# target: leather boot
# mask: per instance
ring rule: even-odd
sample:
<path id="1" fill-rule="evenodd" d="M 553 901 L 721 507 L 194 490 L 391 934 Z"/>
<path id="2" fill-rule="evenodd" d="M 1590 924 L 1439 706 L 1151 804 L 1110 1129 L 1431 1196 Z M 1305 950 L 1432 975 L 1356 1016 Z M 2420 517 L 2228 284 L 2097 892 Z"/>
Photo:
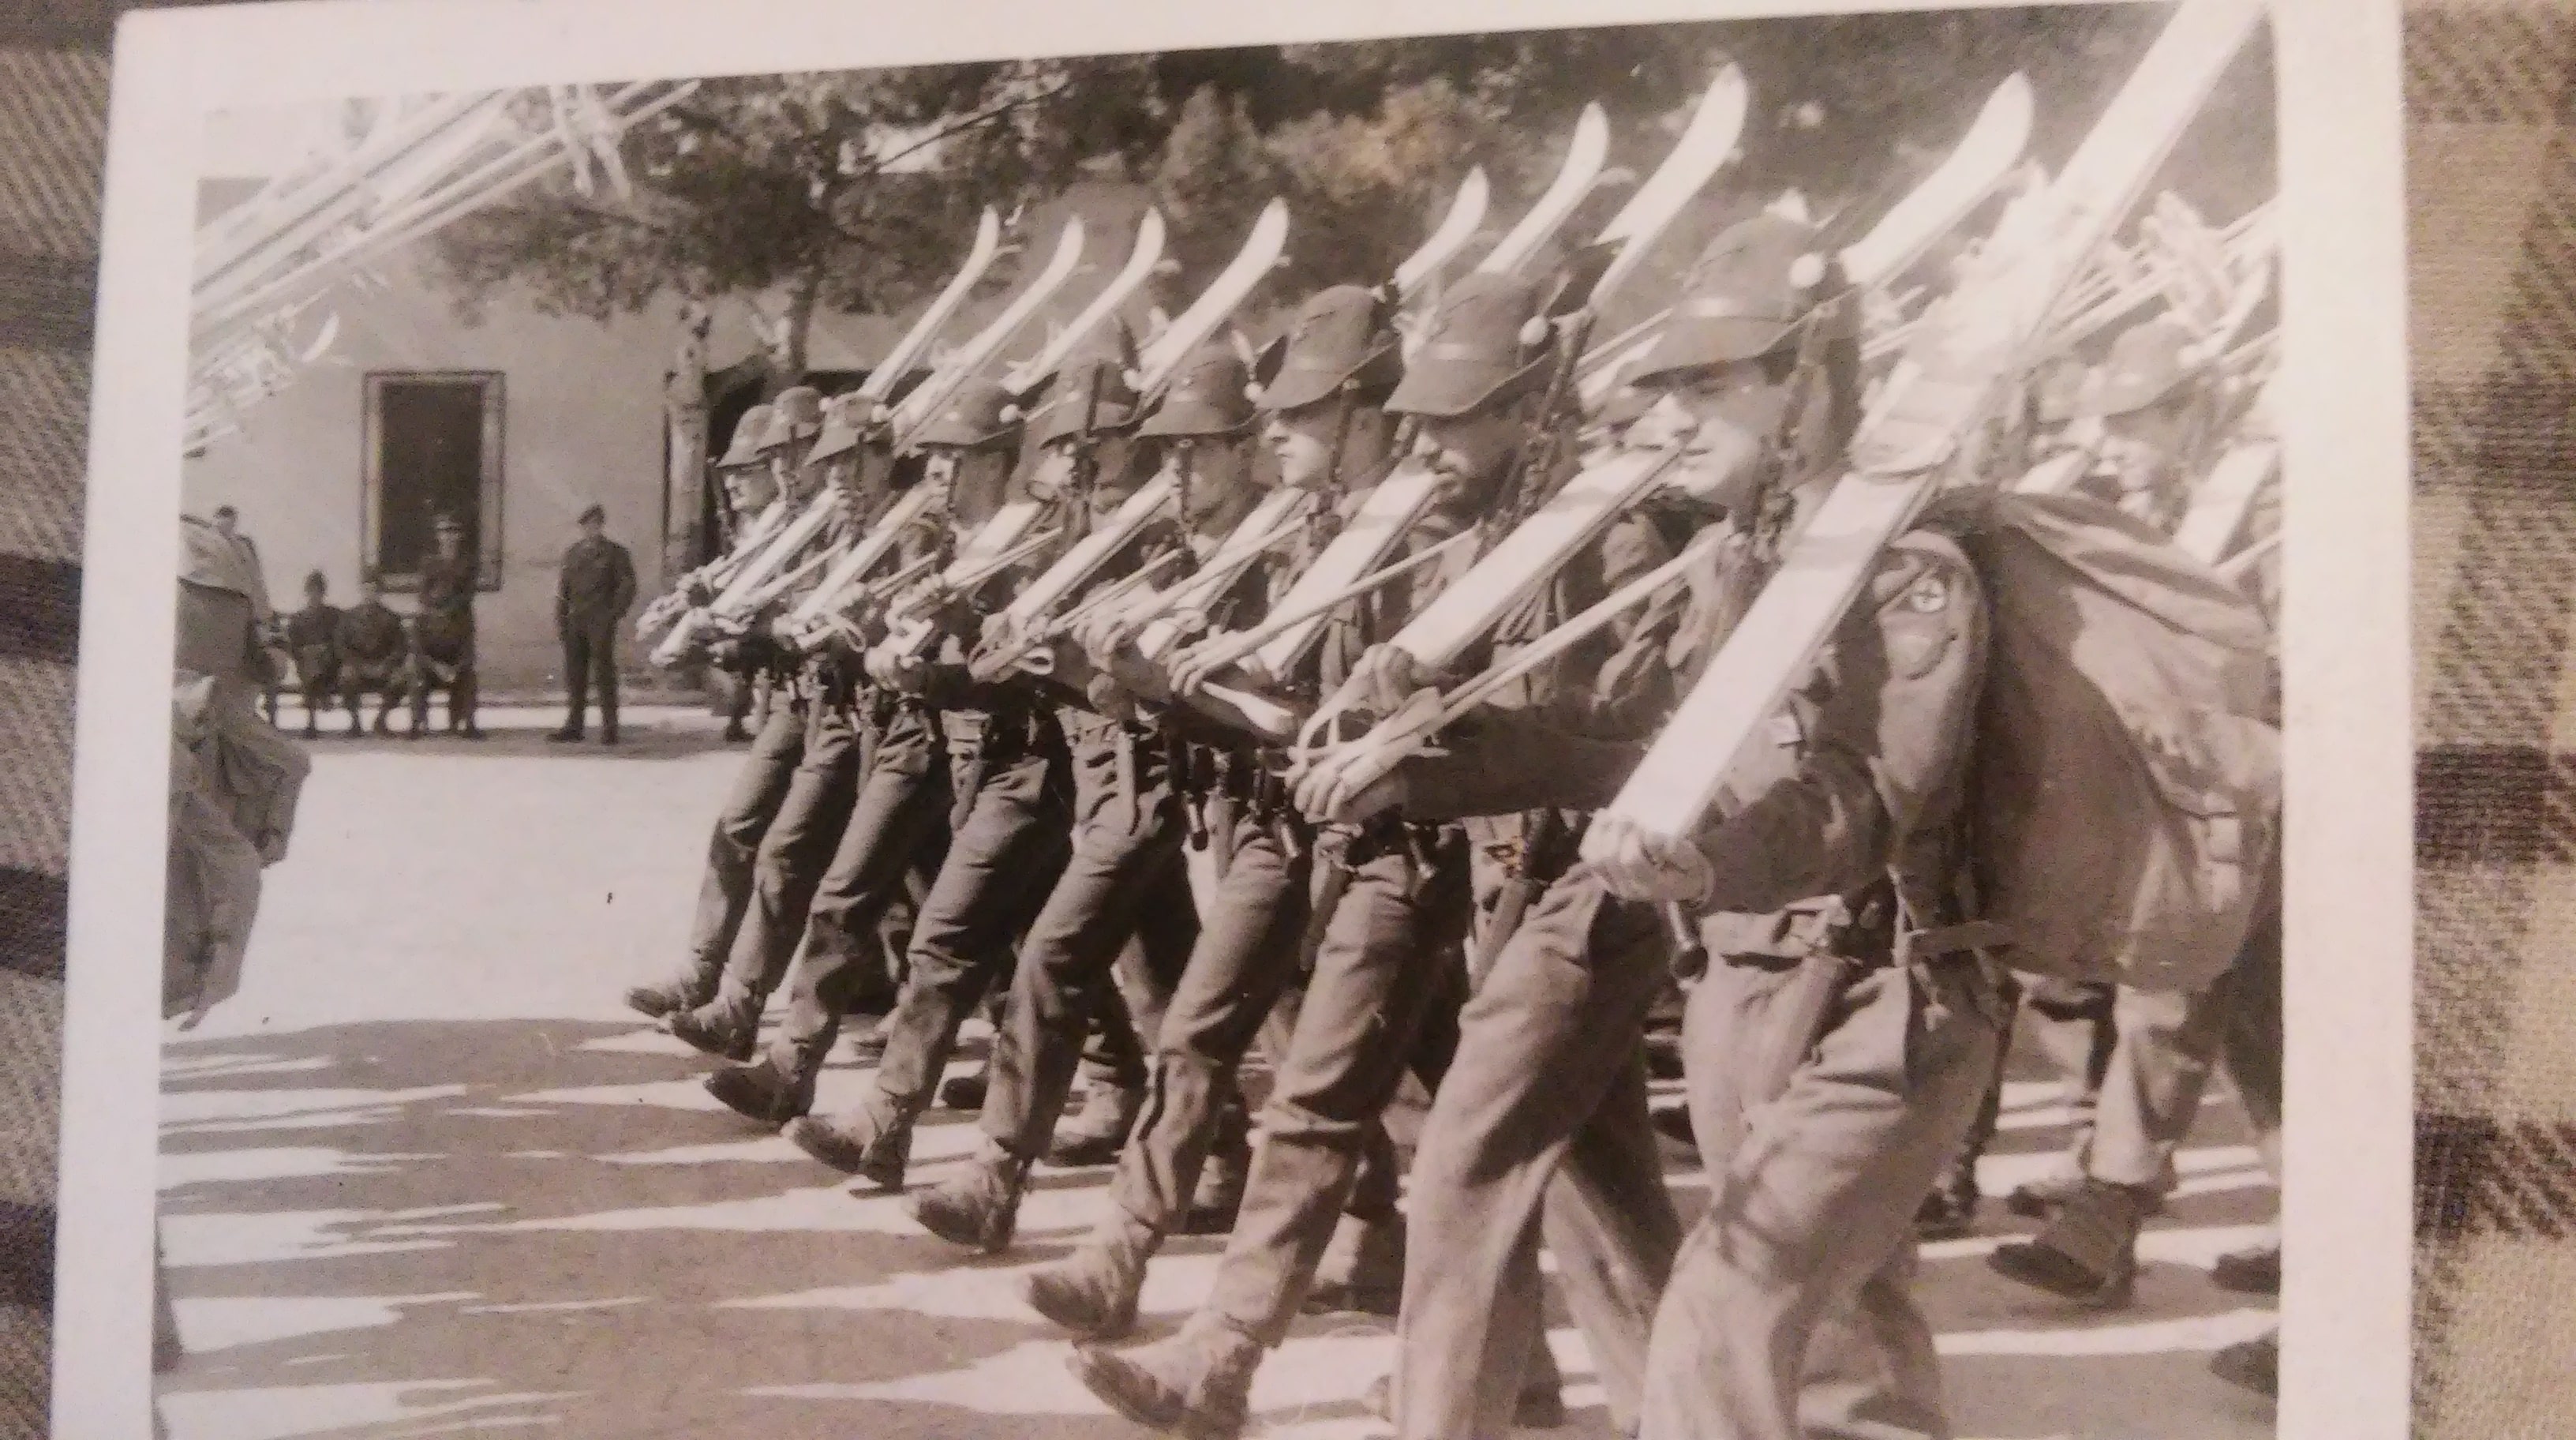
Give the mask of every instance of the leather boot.
<path id="1" fill-rule="evenodd" d="M 1980 1195 L 1972 1165 L 1960 1165 L 1953 1168 L 1924 1200 L 1915 1217 L 1916 1236 L 1921 1242 L 1962 1238 L 1973 1230 Z"/>
<path id="2" fill-rule="evenodd" d="M 2026 1218 L 2046 1219 L 2071 1197 L 2081 1191 L 2087 1180 L 2079 1165 L 2017 1186 L 2006 1196 L 2005 1205 L 2009 1213 Z"/>
<path id="3" fill-rule="evenodd" d="M 966 1113 L 979 1112 L 983 1106 L 989 1083 L 989 1064 L 971 1073 L 948 1078 L 941 1083 L 937 1091 L 939 1103 L 945 1108 Z"/>
<path id="4" fill-rule="evenodd" d="M 759 1002 L 749 997 L 728 997 L 721 994 L 714 1000 L 692 1009 L 672 1012 L 666 1023 L 670 1033 L 696 1049 L 735 1063 L 751 1061 L 757 1047 Z"/>
<path id="5" fill-rule="evenodd" d="M 2003 1245 L 1988 1257 L 1989 1267 L 2009 1278 L 2098 1309 L 2124 1309 L 2131 1301 L 2135 1276 L 2137 1237 L 2153 1207 L 2152 1196 L 2140 1188 L 2087 1178 L 2082 1189 L 2068 1199 L 2034 1240 Z"/>
<path id="6" fill-rule="evenodd" d="M 2275 1332 L 2224 1347 L 2213 1354 L 2210 1363 L 2211 1371 L 2224 1380 L 2268 1397 L 2278 1398 L 2279 1335 Z"/>
<path id="7" fill-rule="evenodd" d="M 1028 1271 L 1020 1282 L 1024 1300 L 1044 1318 L 1085 1339 L 1114 1339 L 1128 1334 L 1134 1327 L 1141 1288 L 1149 1260 L 1162 1243 L 1160 1234 L 1115 1207 L 1093 1234 L 1061 1260 Z"/>
<path id="8" fill-rule="evenodd" d="M 1093 1345 L 1077 1345 L 1069 1363 L 1073 1373 L 1102 1401 L 1135 1423 L 1197 1440 L 1236 1440 L 1247 1422 L 1249 1389 L 1264 1351 L 1255 1340 L 1221 1320 L 1195 1314 L 1176 1334 L 1164 1340 L 1120 1352 Z"/>
<path id="9" fill-rule="evenodd" d="M 1016 1216 L 1031 1165 L 1027 1159 L 1011 1155 L 989 1139 L 969 1165 L 940 1184 L 906 1198 L 905 1211 L 927 1231 L 948 1242 L 989 1256 L 1007 1249 L 1013 1235 Z"/>
<path id="10" fill-rule="evenodd" d="M 1403 1285 L 1405 1258 L 1404 1218 L 1395 1212 L 1374 1219 L 1345 1214 L 1339 1218 L 1301 1309 L 1308 1314 L 1355 1312 L 1392 1317 L 1397 1313 Z"/>
<path id="11" fill-rule="evenodd" d="M 1185 1236 L 1223 1235 L 1231 1231 L 1248 1183 L 1250 1156 L 1248 1115 L 1231 1103 L 1220 1116 L 1217 1136 L 1201 1169 L 1188 1210 L 1176 1228 Z"/>
<path id="12" fill-rule="evenodd" d="M 715 987 L 712 983 L 701 983 L 695 974 L 687 974 L 657 984 L 633 987 L 625 992 L 624 1003 L 631 1009 L 651 1019 L 659 1020 L 678 1012 L 697 1008 L 712 999 Z"/>
<path id="13" fill-rule="evenodd" d="M 1106 1165 L 1116 1161 L 1145 1099 L 1141 1088 L 1096 1084 L 1091 1088 L 1080 1111 L 1056 1127 L 1046 1157 L 1050 1165 L 1067 1168 Z"/>
<path id="14" fill-rule="evenodd" d="M 748 1119 L 774 1129 L 806 1114 L 811 1109 L 820 1066 L 820 1054 L 809 1057 L 791 1052 L 783 1061 L 778 1048 L 748 1063 L 724 1065 L 705 1077 L 705 1089 L 730 1109 Z"/>
<path id="15" fill-rule="evenodd" d="M 809 1156 L 842 1172 L 857 1175 L 885 1191 L 902 1189 L 913 1131 L 909 1109 L 874 1093 L 851 1110 L 838 1116 L 804 1116 L 789 1122 L 782 1133 Z"/>

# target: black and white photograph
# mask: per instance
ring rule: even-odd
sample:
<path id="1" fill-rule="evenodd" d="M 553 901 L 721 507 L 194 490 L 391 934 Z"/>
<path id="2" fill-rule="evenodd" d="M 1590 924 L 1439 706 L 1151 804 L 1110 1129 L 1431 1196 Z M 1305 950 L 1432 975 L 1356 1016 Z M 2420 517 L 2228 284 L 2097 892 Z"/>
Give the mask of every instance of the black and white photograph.
<path id="1" fill-rule="evenodd" d="M 167 470 L 120 512 L 172 601 L 168 747 L 124 755 L 123 814 L 161 824 L 156 1114 L 118 1119 L 154 1160 L 100 1356 L 149 1332 L 151 1433 L 177 1440 L 494 1435 L 1790 1440 L 2244 1440 L 2302 1433 L 2284 1396 L 2285 1268 L 2338 1264 L 2286 1197 L 2337 1184 L 2330 1115 L 2284 1061 L 2405 1075 L 2404 940 L 2340 963 L 2400 1004 L 2331 1057 L 2292 1021 L 2330 974 L 2314 913 L 2316 734 L 2362 683 L 2283 643 L 2291 596 L 2323 573 L 2301 409 L 2332 383 L 2285 140 L 2283 3 L 2177 0 L 1809 13 L 1335 24 L 1350 13 L 1014 32 L 1015 6 L 961 6 L 937 60 L 844 22 L 761 71 L 691 57 L 619 78 L 516 56 L 488 81 L 219 97 L 155 127 L 190 207 L 153 298 L 162 346 L 123 342 Z M 103 383 L 116 371 L 119 227 L 111 201 Z M 696 26 L 789 27 L 816 12 L 748 7 Z"/>

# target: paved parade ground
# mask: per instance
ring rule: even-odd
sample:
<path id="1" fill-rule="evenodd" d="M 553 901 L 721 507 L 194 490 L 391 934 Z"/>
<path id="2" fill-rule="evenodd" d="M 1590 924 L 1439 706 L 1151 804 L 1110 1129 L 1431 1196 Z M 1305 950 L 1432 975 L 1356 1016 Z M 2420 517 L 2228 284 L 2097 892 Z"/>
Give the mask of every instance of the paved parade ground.
<path id="1" fill-rule="evenodd" d="M 763 1438 L 1135 1436 L 1065 1372 L 1066 1341 L 1014 1300 L 1011 1273 L 1062 1253 L 1099 1212 L 1106 1171 L 1040 1171 L 1012 1252 L 976 1263 L 911 1226 L 892 1197 L 851 1199 L 834 1175 L 717 1106 L 697 1083 L 711 1063 L 620 1008 L 622 989 L 671 970 L 683 941 L 710 821 L 740 759 L 701 711 L 640 709 L 619 750 L 544 744 L 557 712 L 492 710 L 486 743 L 329 738 L 315 744 L 290 858 L 269 873 L 242 994 L 165 1049 L 163 1239 L 186 1358 L 161 1392 L 173 1440 L 279 1440 L 293 1435 Z M 1990 1199 L 1975 1238 L 1927 1246 L 1924 1283 L 1962 1437 L 2236 1440 L 2271 1434 L 2270 1407 L 2207 1374 L 2207 1353 L 2269 1326 L 2269 1306 L 2211 1287 L 2205 1266 L 2251 1239 L 2272 1206 L 2231 1096 L 2214 1088 L 2177 1197 L 2146 1235 L 2134 1309 L 2089 1315 L 1992 1275 L 1981 1257 L 2023 1228 Z M 1306 1438 L 1374 1433 L 1357 1400 L 1391 1356 L 1390 1321 L 1354 1316 L 1307 1320 L 1254 1390 L 1257 1432 Z M 2062 1142 L 2053 1086 L 2022 1061 L 1983 1178 L 1990 1197 L 2041 1170 Z M 1205 1294 L 1220 1240 L 1193 1239 L 1155 1267 L 1144 1300 L 1152 1333 Z M 1579 1437 L 1611 1434 L 1581 1339 L 1558 1305 L 1551 1321 Z M 970 1117 L 934 1110 L 919 1136 L 912 1182 L 933 1181 L 974 1143 Z M 850 1099 L 865 1074 L 844 1061 L 825 1073 L 822 1108 Z M 1677 1164 L 1670 1178 L 1687 1217 L 1702 1195 L 1696 1168 Z"/>

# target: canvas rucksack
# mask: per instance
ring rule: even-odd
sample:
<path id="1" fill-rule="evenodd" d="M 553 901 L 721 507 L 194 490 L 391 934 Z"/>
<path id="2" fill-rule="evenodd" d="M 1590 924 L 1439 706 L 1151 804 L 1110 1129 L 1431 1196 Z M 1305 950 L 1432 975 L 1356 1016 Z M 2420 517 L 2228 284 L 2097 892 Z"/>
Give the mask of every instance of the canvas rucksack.
<path id="1" fill-rule="evenodd" d="M 1978 910 L 2010 936 L 2001 957 L 2017 971 L 2160 990 L 2199 990 L 2232 964 L 2253 925 L 2280 829 L 2281 749 L 2268 627 L 2252 601 L 2159 534 L 2112 507 L 2079 497 L 2008 494 L 1991 498 L 1959 537 L 1988 593 L 1992 636 L 1972 771 L 1970 806 Z"/>

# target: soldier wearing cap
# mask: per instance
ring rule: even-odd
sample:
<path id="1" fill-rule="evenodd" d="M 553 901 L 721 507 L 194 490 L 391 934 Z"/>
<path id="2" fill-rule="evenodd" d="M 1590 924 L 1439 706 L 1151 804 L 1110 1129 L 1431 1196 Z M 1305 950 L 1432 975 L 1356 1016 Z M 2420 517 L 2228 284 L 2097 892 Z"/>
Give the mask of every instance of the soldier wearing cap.
<path id="1" fill-rule="evenodd" d="M 337 641 L 341 667 L 342 698 L 350 713 L 352 733 L 358 731 L 364 698 L 371 690 L 381 697 L 372 733 L 388 735 L 391 708 L 404 699 L 404 674 L 409 640 L 404 618 L 383 603 L 382 583 L 372 569 L 362 573 L 359 603 L 342 613 Z"/>
<path id="2" fill-rule="evenodd" d="M 1670 972 L 1666 930 L 1651 908 L 1618 901 L 1569 865 L 1584 805 L 1597 803 L 1585 758 L 1648 737 L 1675 693 L 1660 681 L 1679 596 L 1665 595 L 1611 631 L 1617 649 L 1559 663 L 1553 683 L 1459 728 L 1439 753 L 1410 759 L 1369 793 L 1308 795 L 1329 817 L 1358 818 L 1394 810 L 1416 817 L 1462 816 L 1481 842 L 1479 966 L 1452 1067 L 1437 1095 L 1413 1176 L 1418 1238 L 1408 1252 L 1394 1415 L 1404 1435 L 1499 1434 L 1540 1395 L 1523 1368 L 1541 1361 L 1537 1248 L 1542 1223 L 1621 1426 L 1636 1423 L 1653 1310 L 1679 1238 L 1646 1108 L 1643 1025 Z M 1716 515 L 1751 510 L 1758 481 L 1789 469 L 1786 456 L 1847 415 L 1848 367 L 1799 364 L 1810 315 L 1811 232 L 1794 219 L 1767 213 L 1722 232 L 1697 261 L 1670 322 L 1633 382 L 1652 402 L 1627 430 L 1628 445 L 1681 448 L 1670 502 L 1646 505 L 1617 521 L 1586 565 L 1568 566 L 1549 606 L 1516 627 L 1524 639 L 1669 556 L 1684 535 Z M 1499 903 L 1508 882 L 1535 894 L 1517 921 Z"/>
<path id="3" fill-rule="evenodd" d="M 635 599 L 636 581 L 632 558 L 624 546 L 605 537 L 605 509 L 596 503 L 586 506 L 579 518 L 580 535 L 566 551 L 560 566 L 556 611 L 558 633 L 564 647 L 568 700 L 567 721 L 549 738 L 561 742 L 578 741 L 583 735 L 589 687 L 595 680 L 600 698 L 602 743 L 613 746 L 619 742 L 615 648 L 616 629 Z"/>
<path id="4" fill-rule="evenodd" d="M 309 738 L 318 735 L 318 716 L 338 691 L 340 664 L 338 634 L 343 612 L 327 602 L 327 582 L 321 571 L 308 572 L 303 588 L 307 603 L 284 620 L 285 641 L 294 660 L 296 676 L 306 711 L 305 735 Z M 352 734 L 359 728 L 353 714 Z"/>
<path id="5" fill-rule="evenodd" d="M 1292 1035 L 1264 1110 L 1243 1210 L 1210 1298 L 1171 1340 L 1122 1352 L 1091 1344 L 1076 1349 L 1076 1372 L 1097 1395 L 1139 1423 L 1203 1434 L 1232 1434 L 1242 1426 L 1251 1376 L 1306 1301 L 1386 1106 L 1408 1071 L 1434 1084 L 1447 1066 L 1446 1032 L 1466 980 L 1460 958 L 1474 919 L 1468 837 L 1457 820 L 1384 808 L 1342 816 L 1299 798 L 1317 828 L 1315 908 L 1304 934 L 1321 937 Z M 1468 275 L 1451 288 L 1385 406 L 1420 421 L 1413 455 L 1441 481 L 1432 509 L 1406 536 L 1416 548 L 1479 526 L 1499 532 L 1549 364 L 1542 291 L 1535 283 L 1506 276 Z M 1338 689 L 1363 693 L 1382 714 L 1416 688 L 1409 667 L 1383 646 L 1367 651 Z M 1445 564 L 1383 601 L 1374 620 L 1390 633 L 1468 569 L 1474 555 L 1462 544 Z M 1626 567 L 1607 558 L 1632 546 L 1624 533 L 1578 564 L 1568 599 Z M 1274 967 L 1245 966 L 1237 1008 L 1265 1007 L 1287 983 Z M 1527 1415 L 1549 1419 L 1559 1405 L 1547 1373 Z"/>
<path id="6" fill-rule="evenodd" d="M 628 989 L 624 1003 L 642 1015 L 665 1020 L 711 1005 L 751 904 L 757 851 L 802 759 L 808 712 L 801 698 L 791 695 L 787 704 L 773 704 L 712 827 L 707 865 L 693 916 L 689 953 L 679 972 L 664 981 Z M 791 387 L 765 406 L 755 406 L 738 421 L 725 461 L 765 467 L 776 493 L 769 505 L 782 522 L 808 493 L 790 485 L 804 457 L 798 431 L 808 440 L 820 432 L 820 394 L 809 387 Z M 767 659 L 763 646 L 726 643 L 711 648 L 717 666 L 742 675 L 766 675 Z M 740 547 L 760 546 L 775 527 L 768 524 L 737 540 Z M 712 598 L 712 589 L 699 581 L 693 604 Z"/>
<path id="7" fill-rule="evenodd" d="M 872 683 L 847 642 L 832 638 L 802 657 L 796 682 L 810 709 L 804 754 L 755 864 L 755 902 L 712 1005 L 673 1020 L 672 1033 L 731 1062 L 708 1076 L 707 1089 L 735 1112 L 773 1129 L 808 1111 L 819 1069 L 849 1007 L 892 990 L 891 970 L 914 926 L 909 881 L 928 882 L 945 845 L 938 730 L 928 707 L 905 703 Z M 823 473 L 836 507 L 826 544 L 854 545 L 874 527 L 894 498 L 894 469 L 867 442 L 865 399 L 850 394 L 830 401 L 809 463 Z M 787 1010 L 765 1053 L 754 1054 L 754 1034 L 763 1002 L 784 982 Z"/>
<path id="8" fill-rule="evenodd" d="M 442 513 L 434 523 L 436 552 L 421 563 L 418 593 L 419 608 L 413 627 L 412 673 L 409 678 L 412 708 L 411 739 L 426 733 L 432 690 L 447 690 L 450 731 L 472 741 L 484 738 L 475 721 L 476 682 L 474 597 L 479 583 L 477 559 L 466 547 L 465 525 L 457 517 Z"/>
<path id="9" fill-rule="evenodd" d="M 1707 963 L 1688 996 L 1684 1050 L 1693 1129 L 1713 1182 L 1710 1210 L 1677 1251 L 1649 1333 L 1635 1424 L 1651 1440 L 1715 1435 L 1780 1440 L 1820 1433 L 1948 1434 L 1929 1331 L 1911 1293 L 1915 1215 L 1971 1126 L 1993 1071 L 2008 1008 L 2001 971 L 1961 940 L 1952 883 L 1967 857 L 1959 807 L 1985 662 L 1986 608 L 1978 578 L 1955 541 L 1927 525 L 1894 540 L 1826 649 L 1768 729 L 1773 742 L 1739 757 L 1703 830 L 1672 844 L 1630 830 L 1552 889 L 1513 938 L 1467 1015 L 1460 1063 L 1427 1125 L 1416 1195 L 1492 1241 L 1412 1257 L 1398 1389 L 1401 1434 L 1459 1434 L 1456 1384 L 1428 1378 L 1494 1352 L 1441 1331 L 1478 1320 L 1434 1303 L 1443 1264 L 1499 1270 L 1525 1226 L 1536 1176 L 1515 1181 L 1508 1209 L 1448 1210 L 1478 1191 L 1477 1155 L 1561 1152 L 1580 1165 L 1610 1081 L 1635 1060 L 1572 1037 L 1542 979 L 1609 1011 L 1599 1029 L 1632 1038 L 1653 948 L 1645 902 L 1673 903 L 1693 920 Z M 1762 339 L 1762 324 L 1679 328 L 1649 367 L 1703 423 L 1682 436 L 1694 491 L 1722 498 L 1763 544 L 1774 517 L 1793 531 L 1848 434 L 1837 418 L 1806 448 L 1815 399 L 1715 393 L 1711 370 L 1754 390 L 1822 381 L 1828 416 L 1848 415 L 1841 400 L 1829 306 Z M 1601 805 L 1624 781 L 1647 741 L 1558 732 L 1547 739 L 1543 771 L 1507 768 L 1466 738 L 1397 785 L 1412 806 L 1430 789 L 1537 779 L 1558 803 Z M 1704 667 L 1750 598 L 1744 569 L 1721 547 L 1664 652 L 1681 683 Z M 1806 293 L 1823 266 L 1756 264 L 1766 246 L 1744 245 L 1720 273 L 1694 275 L 1694 298 L 1726 284 L 1725 307 L 1750 311 L 1768 282 Z M 1621 1328 L 1585 1322 L 1607 1382 L 1618 1381 Z M 1544 1022 L 1508 1065 L 1491 1064 L 1512 1013 Z M 1511 1111 L 1537 1127 L 1508 1152 L 1475 1141 L 1509 1129 Z M 1549 1188 L 1549 1208 L 1599 1184 L 1582 1184 Z M 1514 1074 L 1547 1074 L 1544 1095 Z"/>
<path id="10" fill-rule="evenodd" d="M 2190 335 L 2175 320 L 2159 315 L 2118 335 L 2101 365 L 2086 375 L 2071 407 L 2074 419 L 2090 432 L 2093 466 L 2081 484 L 2135 517 L 2170 533 L 2189 499 L 2189 482 L 2205 438 L 2198 432 L 2205 419 L 2204 388 L 2193 370 Z"/>
<path id="11" fill-rule="evenodd" d="M 868 672 L 881 684 L 932 708 L 946 743 L 951 797 L 950 842 L 912 934 L 904 981 L 884 1028 L 885 1050 L 869 1091 L 852 1108 L 832 1116 L 802 1116 L 786 1126 L 788 1138 L 819 1160 L 886 1190 L 901 1188 L 916 1119 L 930 1104 L 963 1020 L 1008 971 L 1014 939 L 1026 929 L 1064 867 L 1069 850 L 1071 791 L 1063 736 L 1052 713 L 1018 686 L 978 682 L 967 668 L 967 649 L 1002 578 L 994 577 L 972 594 L 939 596 L 929 617 L 929 654 L 913 651 L 909 634 L 882 642 L 869 654 Z M 950 544 L 962 544 L 1007 503 L 1023 431 L 1010 396 L 998 381 L 977 378 L 960 387 L 917 438 L 928 454 L 923 483 L 946 485 Z"/>
<path id="12" fill-rule="evenodd" d="M 865 681 L 840 652 L 827 648 L 802 657 L 786 651 L 766 617 L 753 616 L 740 643 L 760 651 L 773 669 L 785 672 L 803 728 L 798 757 L 753 850 L 749 902 L 711 999 L 670 1017 L 669 1030 L 687 1044 L 736 1064 L 752 1060 L 759 1018 L 769 997 L 787 978 L 808 925 L 810 908 L 857 803 L 868 741 L 859 717 Z M 888 498 L 881 483 L 886 473 L 862 467 L 860 398 L 854 395 L 816 401 L 811 435 L 788 432 L 781 443 L 797 446 L 793 483 L 803 503 L 831 505 L 830 523 L 810 544 L 820 551 L 855 543 Z M 773 601 L 773 610 L 797 598 L 793 590 Z M 790 391 L 779 400 L 780 414 L 791 413 Z"/>
<path id="13" fill-rule="evenodd" d="M 1071 855 L 1024 940 L 996 1039 L 981 1119 L 985 1137 L 973 1161 L 946 1184 L 912 1197 L 906 1208 L 926 1230 L 988 1254 L 1007 1246 L 1030 1168 L 1042 1155 L 1061 1163 L 1098 1163 L 1116 1156 L 1143 1101 L 1143 1056 L 1126 1055 L 1128 1074 L 1097 1075 L 1085 1113 L 1057 1131 L 1087 1026 L 1099 1019 L 1150 1038 L 1199 932 L 1184 850 L 1187 832 L 1162 734 L 1118 707 L 1114 716 L 1067 704 L 1057 711 L 1068 745 L 1076 807 Z M 1251 488 L 1244 457 L 1251 414 L 1242 362 L 1229 347 L 1213 344 L 1186 358 L 1162 404 L 1143 422 L 1126 471 L 1132 476 L 1158 450 L 1165 466 L 1187 471 L 1195 523 L 1182 525 L 1179 539 L 1205 551 L 1240 514 Z M 1063 493 L 1088 432 L 1134 425 L 1138 399 L 1119 366 L 1123 336 L 1112 335 L 1113 347 L 1069 365 L 1031 417 L 1037 488 Z M 1120 556 L 1130 569 L 1163 540 L 1160 525 Z M 1111 486 L 1095 486 L 1092 497 L 1069 497 L 1106 517 Z"/>

